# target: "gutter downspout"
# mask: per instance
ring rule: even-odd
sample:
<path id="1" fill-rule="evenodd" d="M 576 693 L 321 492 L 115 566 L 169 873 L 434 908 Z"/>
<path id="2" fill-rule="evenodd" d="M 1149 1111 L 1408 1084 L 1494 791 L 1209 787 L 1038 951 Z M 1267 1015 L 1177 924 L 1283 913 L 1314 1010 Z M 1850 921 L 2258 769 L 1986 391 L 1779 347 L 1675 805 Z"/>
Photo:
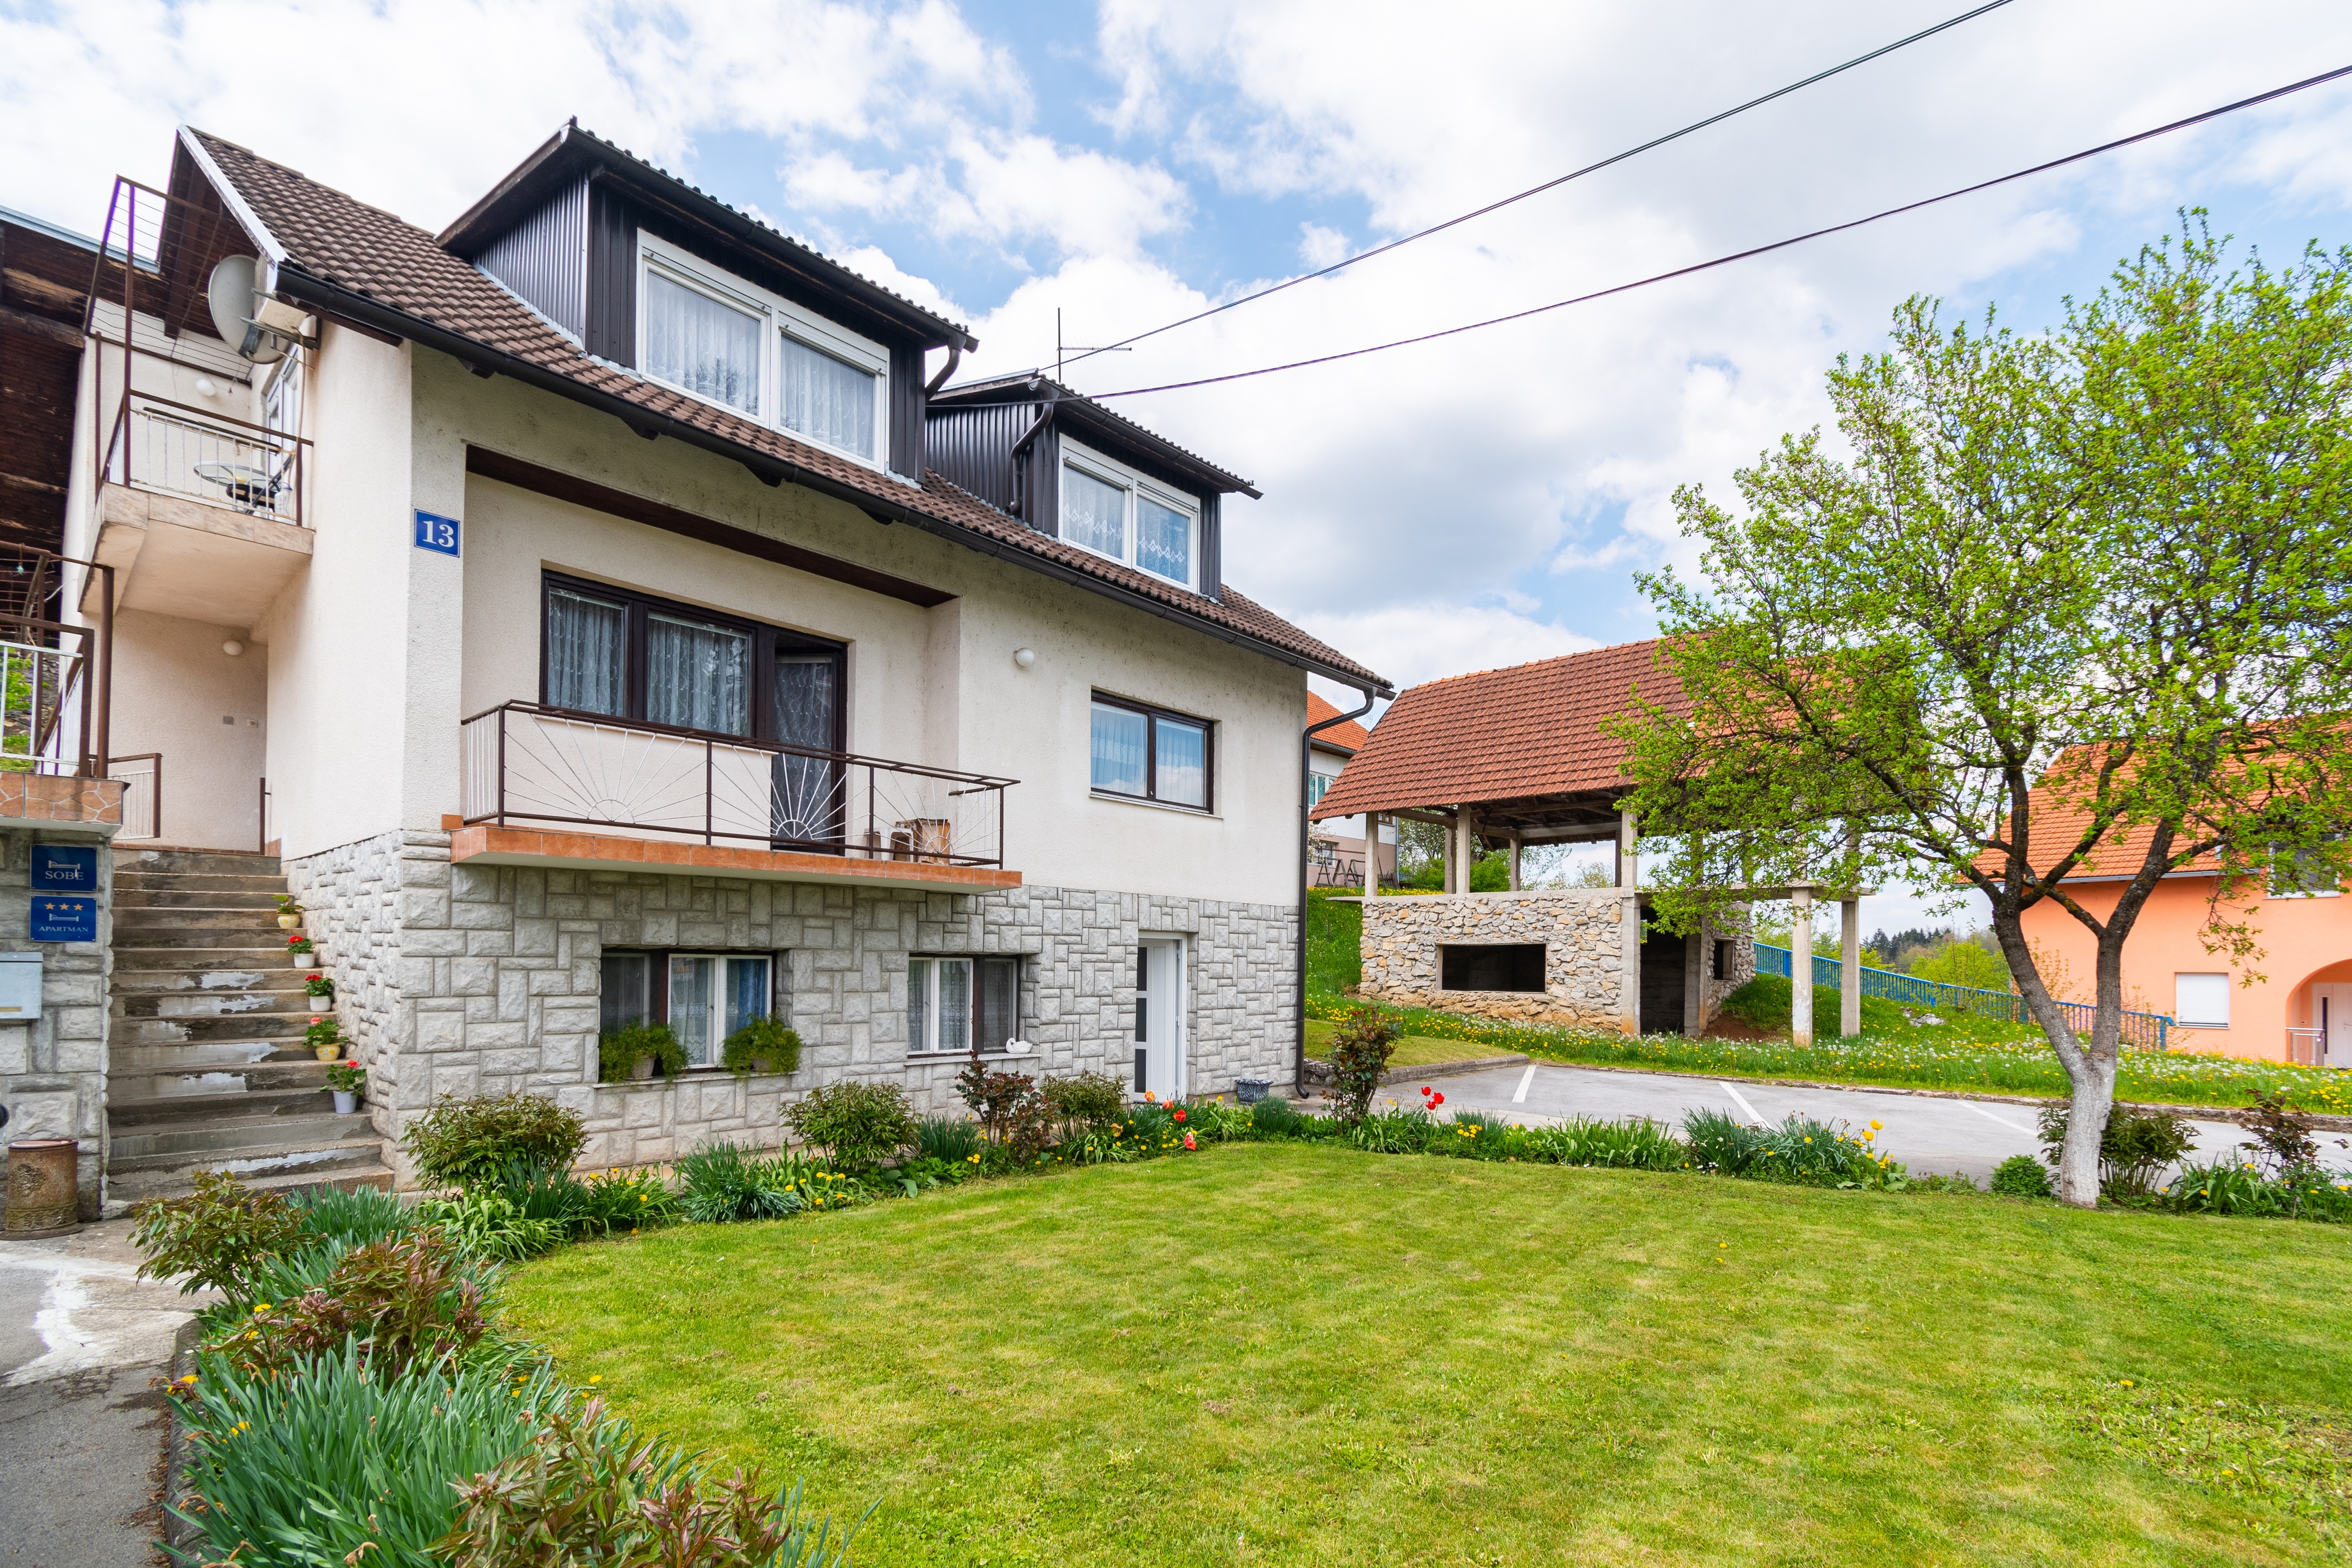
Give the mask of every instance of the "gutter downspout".
<path id="1" fill-rule="evenodd" d="M 1034 528 L 1034 523 L 1026 514 L 1026 489 L 1022 481 L 1022 458 L 1026 450 L 1053 420 L 1058 402 L 1058 392 L 1047 396 L 1034 422 L 1012 446 L 1009 457 L 1012 503 L 1010 514 Z"/>
<path id="2" fill-rule="evenodd" d="M 936 394 L 940 389 L 954 373 L 960 363 L 961 346 L 958 343 L 949 343 L 948 348 L 948 358 L 945 363 L 923 388 L 926 398 Z"/>
<path id="3" fill-rule="evenodd" d="M 1297 857 L 1300 927 L 1297 955 L 1295 1004 L 1294 1093 L 1300 1098 L 1307 1096 L 1305 1036 L 1307 958 L 1307 864 L 1312 740 L 1318 732 L 1363 716 L 1370 712 L 1376 699 L 1376 689 L 1369 685 L 1357 685 L 1366 700 L 1360 708 L 1307 727 L 1301 737 L 1301 772 L 1299 781 L 1299 832 Z M 1377 843 L 1367 846 L 1367 864 L 1376 865 Z M 1377 887 L 1377 871 L 1369 879 L 1369 885 Z"/>

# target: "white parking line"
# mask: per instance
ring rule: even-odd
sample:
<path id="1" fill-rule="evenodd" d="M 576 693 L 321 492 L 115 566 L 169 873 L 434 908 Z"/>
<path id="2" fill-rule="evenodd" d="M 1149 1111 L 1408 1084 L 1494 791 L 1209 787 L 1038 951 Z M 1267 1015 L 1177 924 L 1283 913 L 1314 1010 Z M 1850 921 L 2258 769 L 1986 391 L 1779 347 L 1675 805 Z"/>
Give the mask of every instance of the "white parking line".
<path id="1" fill-rule="evenodd" d="M 1764 1119 L 1736 1087 L 1719 1081 L 1719 1087 L 1723 1088 L 1743 1114 L 1751 1121 L 1760 1124 Z"/>
<path id="2" fill-rule="evenodd" d="M 1529 1063 L 1512 1098 L 1512 1104 L 1521 1104 L 1525 1103 L 1537 1072 L 1536 1064 Z"/>
<path id="3" fill-rule="evenodd" d="M 2013 1131 L 2035 1136 L 2037 1130 L 2026 1127 L 2004 1116 L 1997 1114 L 1970 1101 L 1961 1100 L 1960 1103 L 1986 1117 Z"/>

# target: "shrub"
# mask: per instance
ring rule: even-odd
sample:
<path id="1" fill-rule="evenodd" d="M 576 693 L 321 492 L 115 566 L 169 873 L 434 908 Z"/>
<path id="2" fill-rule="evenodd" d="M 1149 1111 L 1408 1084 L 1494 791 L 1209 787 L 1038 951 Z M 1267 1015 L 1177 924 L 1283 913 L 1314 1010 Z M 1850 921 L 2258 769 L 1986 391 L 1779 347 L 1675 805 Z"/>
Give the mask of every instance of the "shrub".
<path id="1" fill-rule="evenodd" d="M 1188 1126 L 1198 1137 L 1219 1142 L 1235 1141 L 1248 1136 L 1255 1129 L 1255 1124 L 1249 1109 L 1217 1100 L 1187 1102 Z"/>
<path id="2" fill-rule="evenodd" d="M 341 1254 L 323 1283 L 285 1301 L 259 1301 L 208 1346 L 244 1376 L 271 1376 L 352 1343 L 361 1360 L 380 1376 L 397 1376 L 416 1364 L 462 1356 L 489 1331 L 485 1284 L 464 1268 L 457 1248 L 440 1232 L 426 1231 L 404 1239 L 373 1242 Z"/>
<path id="3" fill-rule="evenodd" d="M 802 1140 L 826 1149 L 834 1165 L 849 1170 L 868 1170 L 916 1142 L 915 1118 L 903 1091 L 898 1084 L 845 1081 L 816 1088 L 784 1111 L 784 1118 Z"/>
<path id="4" fill-rule="evenodd" d="M 1063 1079 L 1046 1078 L 1038 1087 L 1045 1103 L 1066 1134 L 1106 1128 L 1125 1119 L 1126 1092 L 1118 1079 L 1107 1073 L 1087 1072 Z"/>
<path id="5" fill-rule="evenodd" d="M 740 1077 L 748 1077 L 757 1070 L 787 1075 L 798 1071 L 803 1050 L 802 1037 L 771 1015 L 762 1015 L 749 1021 L 727 1036 L 723 1043 L 721 1065 Z"/>
<path id="6" fill-rule="evenodd" d="M 599 1043 L 599 1080 L 604 1083 L 626 1082 L 639 1062 L 651 1059 L 665 1080 L 675 1080 L 688 1065 L 686 1051 L 667 1024 L 641 1022 L 602 1034 Z"/>
<path id="7" fill-rule="evenodd" d="M 2194 1133 L 2189 1123 L 2172 1113 L 2116 1103 L 2113 1105 L 2101 1136 L 2099 1152 L 2101 1193 L 2112 1201 L 2129 1201 L 2152 1196 L 2162 1171 L 2194 1147 Z M 2065 1135 L 2070 1111 L 2063 1104 L 2043 1107 L 2038 1119 L 2045 1162 L 2055 1169 Z"/>
<path id="8" fill-rule="evenodd" d="M 2005 1160 L 1993 1171 L 1990 1183 L 1990 1190 L 1998 1195 L 2025 1198 L 2047 1197 L 2053 1195 L 2048 1173 L 2041 1162 L 2030 1155 L 2018 1155 Z"/>
<path id="9" fill-rule="evenodd" d="M 1858 1135 L 1846 1133 L 1844 1124 L 1791 1113 L 1779 1126 L 1764 1129 L 1762 1154 L 1745 1174 L 1757 1178 L 1822 1186 L 1877 1188 L 1898 1185 L 1904 1181 L 1903 1167 L 1872 1151 L 1875 1126 Z"/>
<path id="10" fill-rule="evenodd" d="M 513 1162 L 567 1171 L 586 1141 L 582 1118 L 548 1097 L 520 1092 L 466 1098 L 446 1096 L 405 1130 L 401 1142 L 425 1182 L 435 1186 L 485 1186 L 497 1185 Z"/>
<path id="11" fill-rule="evenodd" d="M 426 1365 L 393 1378 L 367 1366 L 358 1345 L 348 1342 L 286 1377 L 247 1378 L 219 1356 L 200 1357 L 196 1380 L 181 1396 L 193 1439 L 189 1488 L 202 1504 L 181 1515 L 202 1533 L 201 1555 L 186 1561 L 234 1562 L 241 1568 L 309 1568 L 342 1563 L 420 1568 L 434 1562 L 430 1548 L 450 1527 L 458 1502 L 451 1479 L 489 1470 L 527 1445 L 556 1395 L 546 1370 L 519 1374 L 510 1362 L 497 1361 L 459 1368 Z"/>
<path id="12" fill-rule="evenodd" d="M 2258 1096 L 2247 1122 L 2263 1162 L 2273 1177 L 2283 1177 L 2294 1171 L 2316 1166 L 2319 1146 L 2310 1134 L 2311 1120 L 2291 1110 L 2276 1092 Z"/>
<path id="13" fill-rule="evenodd" d="M 677 1217 L 678 1206 L 675 1196 L 658 1177 L 641 1172 L 605 1171 L 591 1176 L 583 1186 L 583 1198 L 582 1230 L 602 1233 L 630 1232 L 666 1224 Z"/>
<path id="14" fill-rule="evenodd" d="M 979 1152 L 982 1140 L 981 1126 L 965 1117 L 923 1116 L 916 1125 L 915 1145 L 919 1158 L 950 1164 L 963 1164 Z"/>
<path id="15" fill-rule="evenodd" d="M 558 1220 L 528 1217 L 500 1189 L 483 1187 L 464 1190 L 454 1198 L 426 1198 L 416 1205 L 419 1222 L 433 1227 L 466 1257 L 495 1261 L 519 1261 L 554 1249 L 567 1239 L 566 1227 Z"/>
<path id="16" fill-rule="evenodd" d="M 574 1563 L 600 1563 L 629 1568 L 692 1564 L 694 1568 L 847 1568 L 851 1531 L 835 1538 L 827 1519 L 802 1520 L 798 1488 L 772 1496 L 755 1468 L 720 1479 L 696 1455 L 657 1439 L 640 1439 L 625 1420 L 607 1415 L 601 1401 L 592 1399 L 578 1410 L 553 1408 L 529 1446 L 457 1488 L 457 1524 L 436 1552 L 452 1568 L 566 1568 Z"/>
<path id="17" fill-rule="evenodd" d="M 216 1289 L 236 1302 L 251 1301 L 246 1283 L 256 1268 L 313 1244 L 299 1210 L 280 1192 L 250 1189 L 226 1173 L 205 1172 L 194 1176 L 194 1192 L 187 1197 L 148 1203 L 140 1208 L 131 1239 L 144 1257 L 138 1271 L 141 1278 L 165 1278 L 184 1272 L 182 1293 Z"/>
<path id="18" fill-rule="evenodd" d="M 727 1141 L 700 1145 L 676 1166 L 682 1184 L 677 1204 L 686 1218 L 699 1223 L 720 1223 L 781 1218 L 805 1210 L 845 1207 L 856 1200 L 857 1193 L 845 1178 L 796 1155 L 762 1156 Z"/>
<path id="19" fill-rule="evenodd" d="M 1364 1120 L 1392 1051 L 1399 1031 L 1395 1024 L 1372 1007 L 1360 1007 L 1350 1011 L 1333 1033 L 1330 1059 L 1333 1077 L 1332 1099 L 1338 1119 L 1351 1125 Z"/>
<path id="20" fill-rule="evenodd" d="M 2277 1177 L 2266 1176 L 2255 1164 L 2227 1157 L 2210 1164 L 2188 1162 L 2161 1195 L 2163 1204 L 2177 1212 L 2250 1217 L 2275 1217 L 2330 1222 L 2352 1222 L 2352 1191 L 2313 1166 L 2303 1166 Z"/>
<path id="21" fill-rule="evenodd" d="M 1034 1080 L 1024 1074 L 991 1069 L 976 1049 L 966 1065 L 959 1072 L 955 1082 L 959 1095 L 980 1121 L 990 1142 L 1006 1143 L 1015 1124 L 1042 1115 L 1042 1106 Z"/>
<path id="22" fill-rule="evenodd" d="M 298 1191 L 290 1197 L 306 1231 L 317 1241 L 337 1241 L 350 1248 L 402 1235 L 414 1227 L 414 1217 L 394 1194 L 369 1186 L 348 1191 L 324 1186 Z"/>

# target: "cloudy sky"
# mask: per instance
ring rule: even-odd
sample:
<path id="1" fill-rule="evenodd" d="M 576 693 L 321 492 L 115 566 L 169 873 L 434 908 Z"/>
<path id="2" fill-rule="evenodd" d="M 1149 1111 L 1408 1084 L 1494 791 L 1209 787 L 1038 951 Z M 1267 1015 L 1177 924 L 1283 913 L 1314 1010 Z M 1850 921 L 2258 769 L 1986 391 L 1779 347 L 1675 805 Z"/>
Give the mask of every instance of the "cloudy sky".
<path id="1" fill-rule="evenodd" d="M 197 123 L 431 228 L 452 217 L 569 115 L 971 325 L 983 344 L 966 376 L 1051 362 L 1057 307 L 1076 343 L 1125 337 L 1566 172 L 1967 9 L 1969 2 L 1411 5 L 1247 0 L 609 5 L 594 0 L 214 0 L 0 4 L 0 204 L 92 232 L 114 172 L 160 181 L 175 122 Z M 1126 412 L 1259 484 L 1266 498 L 1230 513 L 1227 578 L 1402 684 L 1647 635 L 1654 626 L 1631 574 L 1683 557 L 1667 497 L 1679 483 L 1726 489 L 1730 472 L 1784 433 L 1822 419 L 1822 371 L 1836 353 L 1876 347 L 1894 304 L 1914 291 L 2037 328 L 2190 204 L 2271 255 L 2352 242 L 2352 83 L 1927 213 L 1535 321 L 1316 370 L 1128 401 Z M 1282 361 L 1509 311 L 1703 259 L 1994 175 L 2352 61 L 2352 7 L 2284 0 L 2256 7 L 2126 0 L 2018 0 L 1983 18 L 1729 123 L 1388 256 L 1071 369 L 1076 385 L 1099 393 Z"/>

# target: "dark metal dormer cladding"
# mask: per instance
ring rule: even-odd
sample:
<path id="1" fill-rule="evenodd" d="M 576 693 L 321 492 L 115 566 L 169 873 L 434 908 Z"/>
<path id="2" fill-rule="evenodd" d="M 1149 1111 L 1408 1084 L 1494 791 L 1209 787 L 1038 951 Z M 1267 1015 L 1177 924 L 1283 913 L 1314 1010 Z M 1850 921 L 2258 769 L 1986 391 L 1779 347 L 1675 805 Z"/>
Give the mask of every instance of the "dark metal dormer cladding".
<path id="1" fill-rule="evenodd" d="M 1260 492 L 1243 480 L 1046 377 L 1024 374 L 947 388 L 930 397 L 926 412 L 926 463 L 940 476 L 1045 534 L 1089 546 L 1078 518 L 1066 517 L 1066 494 L 1072 484 L 1133 486 L 1139 497 L 1173 501 L 1197 517 L 1197 563 L 1188 563 L 1192 587 L 1207 598 L 1221 594 L 1222 497 L 1236 492 L 1256 499 Z M 1148 559 L 1129 562 L 1150 570 Z"/>
<path id="2" fill-rule="evenodd" d="M 710 269 L 714 276 L 749 285 L 873 346 L 887 361 L 880 465 L 909 481 L 919 481 L 923 464 L 924 356 L 929 349 L 970 350 L 977 342 L 964 329 L 922 308 L 572 123 L 567 125 L 438 237 L 440 245 L 476 265 L 601 360 L 638 370 L 640 236 Z"/>

